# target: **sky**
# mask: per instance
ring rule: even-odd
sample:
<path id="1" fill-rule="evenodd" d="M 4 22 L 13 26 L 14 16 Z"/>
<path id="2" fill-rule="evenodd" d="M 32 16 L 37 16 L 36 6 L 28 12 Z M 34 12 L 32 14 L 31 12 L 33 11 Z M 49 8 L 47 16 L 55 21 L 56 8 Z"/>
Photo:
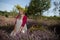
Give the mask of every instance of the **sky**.
<path id="1" fill-rule="evenodd" d="M 25 7 L 27 5 L 28 6 L 30 2 L 30 0 L 0 0 L 0 10 L 2 11 L 6 11 L 4 10 L 8 11 L 12 10 L 13 7 L 18 4 L 22 6 L 23 7 Z"/>
<path id="2" fill-rule="evenodd" d="M 18 4 L 24 8 L 26 5 L 28 6 L 30 2 L 30 0 L 0 0 L 0 10 L 2 11 L 6 11 L 4 10 L 9 11 L 11 11 L 14 7 L 14 6 Z M 48 11 L 43 12 L 43 15 L 50 16 L 58 15 L 57 16 L 60 14 L 54 14 L 54 11 L 53 10 L 55 7 L 53 3 L 55 1 L 59 2 L 58 1 L 60 0 L 51 0 L 51 5 Z M 58 12 L 57 11 L 57 13 L 58 13 Z"/>
<path id="3" fill-rule="evenodd" d="M 55 16 L 53 15 L 59 16 L 59 12 L 57 11 L 60 9 L 56 9 L 58 10 L 54 12 L 54 10 L 53 10 L 56 6 L 55 7 L 54 2 L 57 2 L 57 4 L 60 0 L 51 0 L 51 5 L 49 9 L 50 10 L 48 10 L 44 12 L 43 11 L 43 15 L 48 16 Z"/>

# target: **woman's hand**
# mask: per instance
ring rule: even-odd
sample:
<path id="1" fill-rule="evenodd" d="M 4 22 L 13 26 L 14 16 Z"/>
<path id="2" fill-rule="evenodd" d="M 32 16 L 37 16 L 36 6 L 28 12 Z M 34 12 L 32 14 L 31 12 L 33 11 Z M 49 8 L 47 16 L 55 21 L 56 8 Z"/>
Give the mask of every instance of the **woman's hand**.
<path id="1" fill-rule="evenodd" d="M 23 27 L 21 25 L 20 29 L 20 33 L 22 31 Z"/>
<path id="2" fill-rule="evenodd" d="M 16 32 L 16 26 L 13 31 Z"/>

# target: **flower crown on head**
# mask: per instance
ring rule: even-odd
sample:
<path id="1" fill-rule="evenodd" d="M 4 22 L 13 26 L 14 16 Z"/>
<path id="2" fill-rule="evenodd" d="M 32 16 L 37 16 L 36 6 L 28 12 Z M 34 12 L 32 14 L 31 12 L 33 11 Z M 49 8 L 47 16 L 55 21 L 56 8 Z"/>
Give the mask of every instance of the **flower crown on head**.
<path id="1" fill-rule="evenodd" d="M 25 8 L 24 8 L 19 5 L 17 5 L 15 6 L 17 10 L 21 10 L 25 11 Z"/>

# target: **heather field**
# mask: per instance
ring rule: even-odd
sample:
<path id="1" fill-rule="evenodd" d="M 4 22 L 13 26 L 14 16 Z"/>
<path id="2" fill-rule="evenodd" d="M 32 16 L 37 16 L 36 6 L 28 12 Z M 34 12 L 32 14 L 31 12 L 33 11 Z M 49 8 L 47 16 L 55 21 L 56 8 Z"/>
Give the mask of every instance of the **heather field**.
<path id="1" fill-rule="evenodd" d="M 58 40 L 60 32 L 59 34 L 59 31 L 57 31 L 57 28 L 59 30 L 60 25 L 59 26 L 60 22 L 58 19 L 50 19 L 46 17 L 44 19 L 44 17 L 40 19 L 36 19 L 28 18 L 27 24 L 27 28 L 28 28 L 27 32 L 23 34 L 24 33 L 20 33 L 20 35 L 17 34 L 17 35 L 16 39 L 14 36 L 14 38 L 10 36 L 10 34 L 14 27 L 15 19 L 14 17 L 7 17 L 9 18 L 2 16 L 0 16 L 0 36 L 1 40 Z"/>

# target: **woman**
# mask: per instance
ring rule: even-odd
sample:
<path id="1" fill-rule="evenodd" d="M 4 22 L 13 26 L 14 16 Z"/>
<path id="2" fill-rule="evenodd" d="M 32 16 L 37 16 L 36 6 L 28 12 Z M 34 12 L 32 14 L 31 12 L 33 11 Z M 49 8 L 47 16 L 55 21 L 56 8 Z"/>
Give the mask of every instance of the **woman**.
<path id="1" fill-rule="evenodd" d="M 27 26 L 26 25 L 27 21 L 27 17 L 24 12 L 25 11 L 21 9 L 20 11 L 19 9 L 19 13 L 17 17 L 16 18 L 15 27 L 13 31 L 11 32 L 11 36 L 17 36 L 15 35 L 21 32 L 24 33 L 27 31 Z"/>

